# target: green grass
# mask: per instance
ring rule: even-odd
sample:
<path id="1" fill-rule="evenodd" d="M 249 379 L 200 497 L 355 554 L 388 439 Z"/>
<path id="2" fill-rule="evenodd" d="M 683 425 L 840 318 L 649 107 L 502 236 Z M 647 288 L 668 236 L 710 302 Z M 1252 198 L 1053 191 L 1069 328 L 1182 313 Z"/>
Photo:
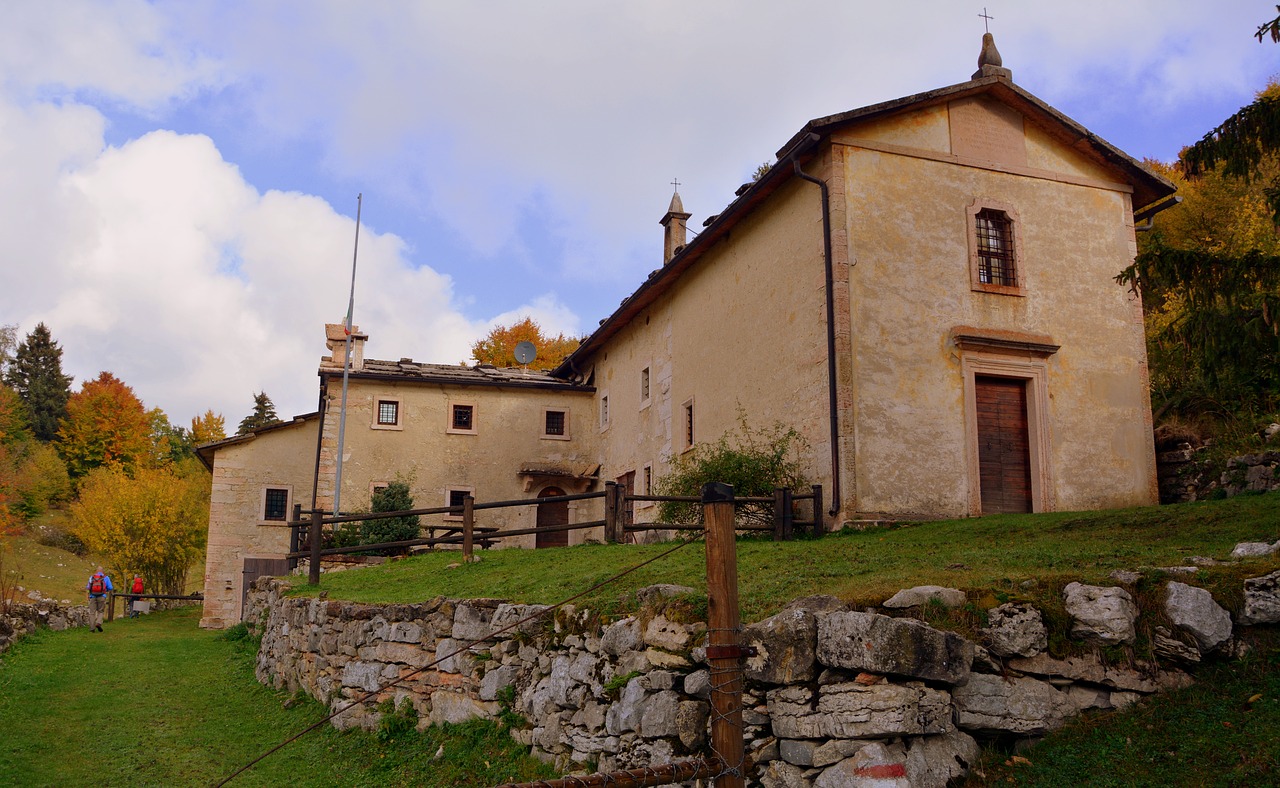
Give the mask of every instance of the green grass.
<path id="1" fill-rule="evenodd" d="M 1020 754 L 1022 761 L 1015 761 L 1005 752 L 989 751 L 965 784 L 971 788 L 1013 784 L 1038 788 L 1139 788 L 1166 788 L 1212 786 L 1248 788 L 1280 784 L 1280 667 L 1280 632 L 1274 629 L 1256 629 L 1253 654 L 1239 661 L 1217 663 L 1199 671 L 1196 684 L 1183 690 L 1150 697 L 1123 713 L 1090 712 L 1071 721 L 1065 728 Z"/>
<path id="2" fill-rule="evenodd" d="M 287 704 L 288 698 L 257 683 L 253 675 L 253 640 L 233 641 L 197 628 L 198 607 L 110 623 L 102 634 L 79 630 L 41 633 L 20 642 L 0 663 L 0 785 L 31 786 L 109 785 L 194 786 L 215 784 L 274 745 L 324 717 L 328 710 L 309 699 Z M 399 735 L 388 741 L 362 731 L 339 732 L 326 724 L 232 781 L 231 785 L 350 786 L 494 784 L 552 776 L 544 765 L 527 757 L 499 725 L 479 722 Z"/>
<path id="3" fill-rule="evenodd" d="M 1027 584 L 1051 591 L 1072 580 L 1105 581 L 1111 570 L 1180 565 L 1195 554 L 1224 560 L 1237 542 L 1280 539 L 1280 494 L 1241 496 L 1229 500 L 1100 512 L 993 516 L 830 535 L 818 540 L 781 543 L 752 538 L 737 542 L 742 619 L 752 622 L 772 614 L 790 599 L 817 593 L 833 594 L 853 603 L 878 603 L 902 588 L 927 583 L 967 589 L 978 601 L 990 596 L 993 603 L 1029 594 Z M 591 545 L 544 551 L 498 550 L 479 552 L 480 562 L 460 565 L 458 552 L 429 553 L 370 568 L 324 575 L 315 590 L 300 582 L 294 594 L 325 592 L 332 598 L 374 603 L 421 601 L 439 595 L 458 597 L 497 597 L 525 603 L 557 603 L 616 573 L 672 548 L 670 544 L 645 546 Z M 621 597 L 633 589 L 657 582 L 678 583 L 705 591 L 705 559 L 702 544 L 691 544 L 669 557 L 638 570 L 619 583 L 589 594 L 584 603 L 608 614 L 621 608 Z M 1232 574 L 1241 571 L 1257 574 L 1280 565 L 1276 558 L 1247 563 L 1245 570 L 1207 569 L 1196 582 L 1213 587 L 1214 576 L 1225 577 L 1224 588 L 1239 586 Z"/>
<path id="4" fill-rule="evenodd" d="M 86 582 L 97 566 L 94 556 L 79 556 L 69 551 L 43 545 L 28 536 L 18 536 L 4 541 L 6 545 L 0 547 L 3 552 L 0 562 L 5 587 L 12 585 L 21 586 L 28 591 L 36 590 L 46 597 L 80 604 L 84 602 Z M 24 591 L 15 595 L 17 601 L 30 601 Z"/>

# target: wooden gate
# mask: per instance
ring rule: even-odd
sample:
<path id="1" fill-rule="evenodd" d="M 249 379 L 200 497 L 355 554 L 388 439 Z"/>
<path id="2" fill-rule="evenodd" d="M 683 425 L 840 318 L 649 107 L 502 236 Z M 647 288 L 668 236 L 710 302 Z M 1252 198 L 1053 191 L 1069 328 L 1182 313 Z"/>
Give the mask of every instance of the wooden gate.
<path id="1" fill-rule="evenodd" d="M 981 498 L 981 512 L 988 513 L 1032 511 L 1031 466 L 1028 426 L 1026 381 L 1017 379 L 987 377 L 976 377 L 975 385 Z"/>
<path id="2" fill-rule="evenodd" d="M 536 525 L 539 530 L 535 538 L 535 548 L 560 547 L 568 546 L 568 531 L 563 530 L 548 532 L 542 532 L 543 527 L 568 525 L 568 502 L 564 501 L 538 503 L 536 518 Z M 566 495 L 561 489 L 554 487 L 548 487 L 541 491 L 537 497 L 541 498 Z"/>
<path id="3" fill-rule="evenodd" d="M 242 621 L 247 600 L 247 592 L 252 582 L 262 576 L 277 576 L 288 575 L 290 571 L 289 558 L 245 558 L 242 577 L 241 617 Z"/>

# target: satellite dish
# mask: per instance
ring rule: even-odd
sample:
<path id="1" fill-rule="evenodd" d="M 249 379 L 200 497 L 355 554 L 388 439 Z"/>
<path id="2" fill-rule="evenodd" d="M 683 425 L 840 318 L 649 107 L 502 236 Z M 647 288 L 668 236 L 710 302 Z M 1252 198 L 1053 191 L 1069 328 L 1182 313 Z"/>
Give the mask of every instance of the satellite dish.
<path id="1" fill-rule="evenodd" d="M 514 354 L 517 361 L 522 365 L 526 365 L 532 362 L 536 357 L 536 349 L 534 343 L 527 341 L 521 341 L 516 346 L 514 350 Z"/>

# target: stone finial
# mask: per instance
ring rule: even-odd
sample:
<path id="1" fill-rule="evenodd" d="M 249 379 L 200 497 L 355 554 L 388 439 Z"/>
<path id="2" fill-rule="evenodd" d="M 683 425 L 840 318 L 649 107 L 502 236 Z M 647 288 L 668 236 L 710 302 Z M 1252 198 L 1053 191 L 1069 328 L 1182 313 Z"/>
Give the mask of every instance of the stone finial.
<path id="1" fill-rule="evenodd" d="M 667 212 L 660 221 L 664 228 L 664 250 L 663 265 L 669 263 L 678 252 L 686 244 L 686 223 L 691 214 L 684 211 L 681 199 L 677 190 L 673 195 Z"/>
<path id="2" fill-rule="evenodd" d="M 975 79 L 990 76 L 1000 76 L 1011 79 L 1012 75 L 1011 69 L 1003 68 L 1000 54 L 995 44 L 993 35 L 988 32 L 983 35 L 982 47 L 978 59 L 978 69 L 970 78 Z"/>

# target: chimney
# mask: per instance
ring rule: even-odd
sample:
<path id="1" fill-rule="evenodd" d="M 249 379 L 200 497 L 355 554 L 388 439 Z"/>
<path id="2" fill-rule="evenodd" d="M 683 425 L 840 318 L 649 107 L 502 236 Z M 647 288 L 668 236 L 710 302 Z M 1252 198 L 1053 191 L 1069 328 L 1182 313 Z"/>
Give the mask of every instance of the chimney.
<path id="1" fill-rule="evenodd" d="M 346 338 L 345 323 L 326 324 L 326 346 L 330 352 L 330 356 L 321 358 L 321 368 L 342 370 L 346 350 Z M 351 337 L 351 371 L 359 371 L 363 366 L 363 345 L 369 336 L 360 332 L 358 327 L 353 326 Z"/>
<path id="2" fill-rule="evenodd" d="M 668 211 L 660 221 L 664 228 L 664 250 L 663 265 L 669 263 L 678 252 L 686 245 L 686 223 L 691 214 L 685 212 L 679 194 L 674 192 Z"/>

